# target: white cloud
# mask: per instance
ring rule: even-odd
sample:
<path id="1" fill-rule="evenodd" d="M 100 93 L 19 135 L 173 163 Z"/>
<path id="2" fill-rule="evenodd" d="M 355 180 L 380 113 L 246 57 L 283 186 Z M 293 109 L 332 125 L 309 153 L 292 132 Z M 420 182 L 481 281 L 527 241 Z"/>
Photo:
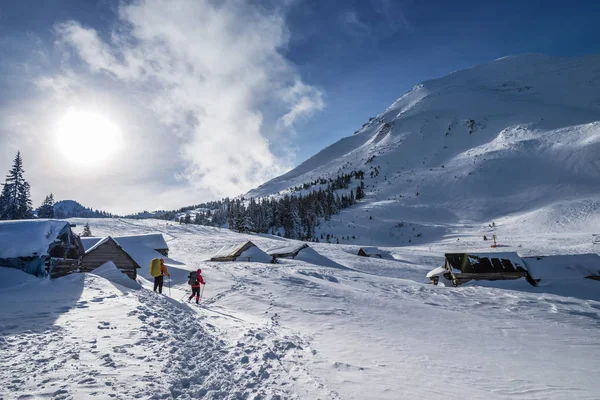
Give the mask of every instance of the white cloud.
<path id="1" fill-rule="evenodd" d="M 368 24 L 362 21 L 356 12 L 357 11 L 349 10 L 341 13 L 339 20 L 345 30 L 347 34 L 358 37 L 367 37 L 372 35 L 372 31 Z"/>
<path id="2" fill-rule="evenodd" d="M 173 157 L 182 157 L 184 167 L 177 176 L 192 183 L 191 191 L 207 190 L 214 196 L 237 195 L 284 171 L 287 153 L 276 144 L 283 143 L 295 122 L 325 107 L 321 90 L 304 83 L 295 68 L 283 55 L 289 35 L 281 15 L 251 6 L 243 1 L 167 0 L 143 0 L 119 7 L 119 21 L 108 39 L 103 39 L 99 33 L 74 21 L 63 22 L 56 26 L 58 47 L 68 52 L 72 50 L 87 66 L 91 73 L 108 77 L 132 91 L 141 91 L 144 96 L 138 107 L 144 107 L 148 119 L 161 122 L 160 134 L 180 145 Z M 39 86 L 62 91 L 68 85 L 59 78 L 39 80 Z"/>
<path id="3" fill-rule="evenodd" d="M 318 111 L 322 110 L 325 106 L 322 92 L 315 88 L 302 83 L 298 78 L 291 88 L 287 88 L 282 95 L 282 97 L 288 104 L 292 104 L 291 109 L 281 119 L 286 127 L 291 127 L 300 118 L 309 116 Z"/>
<path id="4" fill-rule="evenodd" d="M 411 27 L 406 17 L 402 7 L 402 4 L 398 2 L 392 2 L 392 0 L 372 0 L 375 11 L 382 17 L 386 24 L 386 29 L 383 30 L 388 34 L 393 34 L 400 30 L 410 30 Z"/>
<path id="5" fill-rule="evenodd" d="M 371 18 L 368 18 L 369 15 L 359 15 L 355 10 L 348 10 L 341 12 L 338 18 L 339 23 L 347 35 L 362 39 L 375 40 L 393 35 L 400 31 L 411 31 L 411 26 L 404 13 L 402 3 L 397 1 L 387 0 L 371 0 L 370 4 L 372 8 L 369 13 Z M 373 11 L 375 15 L 373 19 Z"/>

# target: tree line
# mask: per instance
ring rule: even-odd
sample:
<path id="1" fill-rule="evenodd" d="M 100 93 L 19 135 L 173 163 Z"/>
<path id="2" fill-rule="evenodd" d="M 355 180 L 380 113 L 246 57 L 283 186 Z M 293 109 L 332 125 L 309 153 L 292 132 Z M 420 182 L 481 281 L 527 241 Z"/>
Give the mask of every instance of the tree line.
<path id="1" fill-rule="evenodd" d="M 171 211 L 163 211 L 153 214 L 154 218 L 173 220 L 179 219 L 180 223 L 204 225 L 220 227 L 227 226 L 234 231 L 243 232 L 269 233 L 295 239 L 319 241 L 319 237 L 315 233 L 317 228 L 323 220 L 328 221 L 332 216 L 353 205 L 365 196 L 363 179 L 364 171 L 353 171 L 330 178 L 322 178 L 291 188 L 295 195 L 286 194 L 280 197 L 223 199 L 190 206 Z M 30 186 L 24 177 L 23 161 L 19 151 L 7 176 L 0 195 L 0 220 L 30 219 L 35 216 L 30 194 Z M 61 210 L 55 211 L 54 195 L 49 193 L 37 210 L 37 217 L 42 218 L 63 218 L 82 215 L 65 215 Z M 94 215 L 85 215 L 96 217 L 111 217 L 111 214 L 87 209 L 76 203 L 83 210 Z M 319 184 L 319 189 L 308 190 Z M 139 213 L 140 217 L 145 216 L 146 213 Z M 304 190 L 309 193 L 297 193 Z M 177 217 L 182 213 L 186 214 L 182 217 Z M 356 186 L 351 188 L 357 180 Z"/>
<path id="2" fill-rule="evenodd" d="M 363 171 L 354 171 L 347 174 L 340 174 L 334 178 L 327 179 L 321 178 L 312 182 L 293 188 L 293 191 L 307 189 L 315 185 L 327 185 L 318 189 L 305 194 L 290 195 L 286 194 L 277 199 L 271 197 L 258 199 L 252 198 L 225 199 L 183 208 L 179 212 L 186 212 L 185 216 L 179 218 L 179 223 L 204 225 L 221 227 L 226 225 L 232 230 L 239 232 L 269 233 L 275 235 L 280 235 L 289 238 L 312 241 L 319 241 L 319 236 L 314 233 L 322 221 L 328 221 L 332 216 L 353 205 L 365 196 L 363 180 L 348 192 L 339 194 L 339 190 L 351 188 L 353 180 L 363 179 L 364 175 Z M 173 220 L 175 211 L 162 214 L 163 218 Z M 193 210 L 197 211 L 192 215 Z"/>

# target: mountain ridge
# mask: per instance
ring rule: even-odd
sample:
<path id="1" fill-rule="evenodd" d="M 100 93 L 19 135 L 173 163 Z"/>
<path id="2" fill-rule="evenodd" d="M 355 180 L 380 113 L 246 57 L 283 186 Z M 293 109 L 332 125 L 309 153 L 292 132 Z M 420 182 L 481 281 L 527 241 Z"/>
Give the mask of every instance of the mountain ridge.
<path id="1" fill-rule="evenodd" d="M 54 217 L 59 219 L 76 218 L 109 218 L 114 216 L 110 213 L 99 210 L 94 210 L 90 208 L 85 207 L 76 201 L 74 200 L 62 200 L 54 203 Z"/>
<path id="2" fill-rule="evenodd" d="M 354 169 L 365 169 L 366 198 L 357 209 L 384 208 L 383 213 L 401 220 L 432 223 L 482 222 L 518 213 L 533 212 L 545 207 L 560 207 L 572 201 L 592 205 L 599 201 L 600 185 L 600 95 L 600 55 L 574 58 L 527 54 L 506 57 L 416 85 L 384 111 L 365 124 L 353 135 L 344 138 L 316 154 L 292 170 L 248 192 L 245 197 L 277 196 L 299 184 Z M 595 207 L 588 207 L 591 216 L 595 215 Z M 385 207 L 382 202 L 391 202 Z"/>

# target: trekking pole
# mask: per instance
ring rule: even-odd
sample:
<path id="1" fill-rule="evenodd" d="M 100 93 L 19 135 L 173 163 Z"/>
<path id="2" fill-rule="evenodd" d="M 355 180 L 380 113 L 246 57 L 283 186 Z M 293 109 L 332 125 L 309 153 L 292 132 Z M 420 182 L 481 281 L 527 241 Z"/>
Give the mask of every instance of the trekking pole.
<path id="1" fill-rule="evenodd" d="M 169 297 L 171 297 L 171 279 L 169 276 Z"/>
<path id="2" fill-rule="evenodd" d="M 200 295 L 200 299 L 202 299 L 203 294 L 205 286 L 205 285 L 206 284 L 202 285 L 202 287 Z"/>

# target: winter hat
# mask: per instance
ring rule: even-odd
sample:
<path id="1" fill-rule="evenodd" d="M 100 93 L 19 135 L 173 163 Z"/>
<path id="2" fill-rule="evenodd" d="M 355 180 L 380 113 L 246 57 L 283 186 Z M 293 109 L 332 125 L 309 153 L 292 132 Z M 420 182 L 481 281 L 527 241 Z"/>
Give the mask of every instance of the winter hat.
<path id="1" fill-rule="evenodd" d="M 199 267 L 199 269 L 197 269 L 197 273 L 200 274 L 202 273 L 202 271 Z"/>

